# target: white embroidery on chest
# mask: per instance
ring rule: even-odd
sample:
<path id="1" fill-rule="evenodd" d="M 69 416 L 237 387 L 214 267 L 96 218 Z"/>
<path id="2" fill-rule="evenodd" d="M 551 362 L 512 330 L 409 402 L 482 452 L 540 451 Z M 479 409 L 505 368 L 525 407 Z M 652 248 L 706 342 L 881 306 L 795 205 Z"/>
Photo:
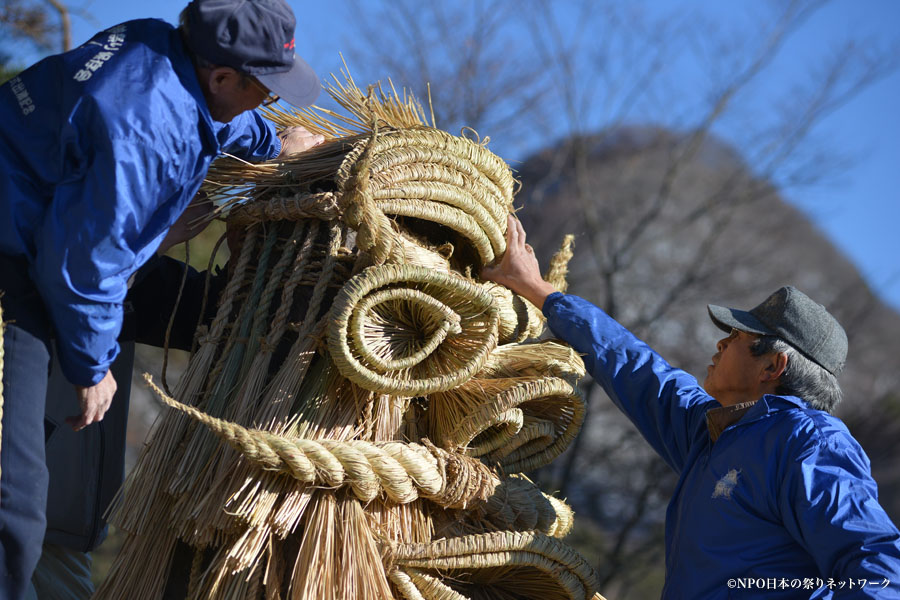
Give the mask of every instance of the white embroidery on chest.
<path id="1" fill-rule="evenodd" d="M 718 498 L 731 499 L 732 493 L 737 484 L 740 473 L 740 470 L 736 469 L 731 469 L 717 482 L 713 491 L 712 496 L 713 499 Z"/>

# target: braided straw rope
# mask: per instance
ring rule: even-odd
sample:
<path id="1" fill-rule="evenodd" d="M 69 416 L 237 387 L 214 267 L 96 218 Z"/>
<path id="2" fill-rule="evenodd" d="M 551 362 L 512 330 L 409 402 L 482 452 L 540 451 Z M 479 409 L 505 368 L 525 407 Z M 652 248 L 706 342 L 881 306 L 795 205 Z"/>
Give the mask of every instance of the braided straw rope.
<path id="1" fill-rule="evenodd" d="M 388 560 L 395 570 L 404 572 L 412 583 L 416 583 L 414 573 L 419 571 L 440 573 L 460 587 L 460 583 L 479 582 L 479 571 L 490 570 L 482 584 L 494 586 L 511 585 L 515 586 L 525 571 L 538 571 L 549 583 L 556 584 L 556 590 L 545 589 L 542 598 L 549 600 L 561 599 L 590 600 L 598 597 L 593 593 L 599 586 L 599 579 L 593 568 L 578 554 L 555 538 L 532 532 L 515 532 L 508 531 L 464 536 L 416 544 L 391 544 L 388 549 Z M 424 598 L 438 598 L 443 596 L 432 596 L 429 589 L 416 585 L 417 591 Z M 392 580 L 404 580 L 405 578 L 392 576 Z"/>
<path id="2" fill-rule="evenodd" d="M 419 396 L 455 387 L 472 377 L 483 365 L 496 345 L 499 313 L 490 296 L 477 285 L 458 276 L 411 265 L 385 265 L 366 269 L 345 284 L 332 305 L 328 330 L 328 346 L 331 357 L 341 374 L 363 388 L 376 392 L 407 396 Z"/>
<path id="3" fill-rule="evenodd" d="M 473 379 L 452 390 L 433 394 L 431 407 L 427 418 L 429 435 L 446 449 L 467 448 L 467 454 L 482 457 L 496 464 L 507 473 L 526 472 L 548 463 L 565 450 L 580 430 L 585 410 L 584 402 L 572 384 L 562 378 L 543 377 L 536 378 Z M 521 426 L 517 431 L 513 425 L 521 422 Z"/>

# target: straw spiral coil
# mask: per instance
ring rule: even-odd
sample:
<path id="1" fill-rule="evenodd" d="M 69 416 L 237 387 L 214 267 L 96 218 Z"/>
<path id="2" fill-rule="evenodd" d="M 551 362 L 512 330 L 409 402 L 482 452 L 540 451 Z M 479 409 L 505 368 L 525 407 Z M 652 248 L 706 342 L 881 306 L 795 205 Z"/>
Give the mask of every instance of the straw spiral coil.
<path id="1" fill-rule="evenodd" d="M 497 347 L 492 353 L 477 377 L 484 379 L 492 379 L 508 377 L 537 377 L 552 376 L 567 379 L 573 384 L 586 375 L 586 369 L 580 356 L 572 347 L 558 341 L 549 340 L 539 342 L 503 344 Z"/>
<path id="2" fill-rule="evenodd" d="M 346 156 L 337 174 L 336 181 L 345 203 L 345 220 L 361 234 L 363 251 L 375 250 L 377 265 L 393 251 L 391 230 L 385 215 L 429 221 L 453 231 L 473 247 L 482 266 L 492 262 L 505 251 L 506 216 L 512 204 L 513 180 L 508 167 L 496 155 L 468 139 L 452 136 L 440 130 L 425 127 L 390 131 L 360 140 Z"/>
<path id="3" fill-rule="evenodd" d="M 490 282 L 481 285 L 492 295 L 500 313 L 499 336 L 500 345 L 512 342 L 519 342 L 540 337 L 545 329 L 545 319 L 540 311 L 529 302 L 502 285 Z"/>
<path id="4" fill-rule="evenodd" d="M 456 387 L 473 376 L 483 365 L 496 345 L 499 314 L 491 296 L 476 285 L 459 276 L 412 265 L 384 265 L 370 267 L 349 280 L 339 292 L 332 306 L 327 333 L 329 352 L 335 365 L 342 375 L 366 390 L 405 396 L 419 396 Z"/>
<path id="5" fill-rule="evenodd" d="M 410 581 L 422 598 L 452 598 L 447 589 L 465 598 L 466 585 L 474 585 L 513 589 L 521 587 L 523 579 L 531 580 L 532 585 L 541 580 L 542 597 L 547 599 L 590 600 L 597 597 L 593 591 L 599 587 L 599 578 L 593 568 L 582 557 L 555 538 L 532 532 L 519 532 L 505 531 L 442 539 L 428 543 L 392 544 L 389 548 L 388 559 L 395 570 L 405 573 L 407 577 L 392 576 L 392 580 Z M 428 580 L 418 577 L 419 573 L 429 574 Z M 404 592 L 407 598 L 416 598 L 409 592 Z"/>
<path id="6" fill-rule="evenodd" d="M 491 464 L 496 464 L 506 473 L 526 472 L 548 463 L 566 449 L 580 429 L 584 416 L 585 408 L 583 400 L 571 383 L 562 378 L 552 377 L 532 378 L 521 377 L 496 379 L 473 379 L 456 388 L 430 396 L 431 404 L 428 417 L 429 432 L 433 439 L 448 449 L 465 448 L 467 454 L 481 458 Z"/>

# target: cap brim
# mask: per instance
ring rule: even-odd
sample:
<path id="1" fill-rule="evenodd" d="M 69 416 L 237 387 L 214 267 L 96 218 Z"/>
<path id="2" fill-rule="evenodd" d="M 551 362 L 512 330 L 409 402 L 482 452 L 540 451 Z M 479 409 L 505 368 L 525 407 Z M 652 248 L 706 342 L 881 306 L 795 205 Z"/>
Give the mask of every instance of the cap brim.
<path id="1" fill-rule="evenodd" d="M 732 328 L 742 331 L 762 335 L 776 335 L 771 330 L 749 312 L 715 305 L 708 305 L 708 311 L 711 319 L 716 326 L 724 331 L 730 332 Z"/>
<path id="2" fill-rule="evenodd" d="M 299 108 L 305 107 L 313 104 L 319 95 L 321 88 L 319 79 L 314 71 L 302 58 L 295 54 L 293 67 L 285 72 L 257 75 L 256 78 L 271 91 L 287 102 Z"/>

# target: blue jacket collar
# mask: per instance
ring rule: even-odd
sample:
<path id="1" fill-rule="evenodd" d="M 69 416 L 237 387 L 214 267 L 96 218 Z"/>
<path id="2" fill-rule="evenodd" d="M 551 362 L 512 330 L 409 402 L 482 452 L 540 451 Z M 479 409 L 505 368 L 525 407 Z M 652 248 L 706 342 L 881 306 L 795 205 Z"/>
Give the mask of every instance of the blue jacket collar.
<path id="1" fill-rule="evenodd" d="M 729 406 L 721 406 L 713 408 L 707 411 L 706 415 L 708 431 L 713 444 L 725 429 L 739 423 L 749 423 L 759 419 L 771 413 L 792 408 L 806 408 L 806 403 L 797 397 L 766 394 L 756 401 Z"/>

